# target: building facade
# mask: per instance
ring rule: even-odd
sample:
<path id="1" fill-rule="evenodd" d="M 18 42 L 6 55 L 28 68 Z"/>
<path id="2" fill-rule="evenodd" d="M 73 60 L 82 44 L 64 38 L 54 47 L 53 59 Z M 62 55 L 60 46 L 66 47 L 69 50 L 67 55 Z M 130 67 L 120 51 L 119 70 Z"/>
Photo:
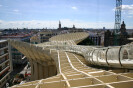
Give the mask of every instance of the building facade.
<path id="1" fill-rule="evenodd" d="M 40 41 L 40 43 L 47 42 L 50 40 L 48 39 L 58 34 L 58 31 L 54 30 L 56 31 L 52 30 L 50 31 L 43 31 L 39 33 Z"/>
<path id="2" fill-rule="evenodd" d="M 32 44 L 36 44 L 40 43 L 40 41 L 39 36 L 35 35 L 31 37 L 30 40 L 31 45 Z"/>
<path id="3" fill-rule="evenodd" d="M 13 69 L 12 70 L 12 65 L 11 52 L 10 54 L 11 50 L 10 51 L 11 48 L 9 44 L 8 46 L 8 42 L 5 40 L 0 40 L 0 88 L 4 88 L 5 86 L 9 86 L 7 85 L 6 84 L 10 78 L 10 74 Z"/>
<path id="4" fill-rule="evenodd" d="M 89 36 L 89 38 L 94 44 L 94 45 L 98 46 L 96 45 L 101 45 L 101 36 L 97 35 L 93 36 Z"/>
<path id="5" fill-rule="evenodd" d="M 21 59 L 25 56 L 16 49 L 12 47 L 11 46 L 12 55 L 13 65 L 17 66 L 18 65 L 23 64 L 27 62 L 27 59 L 25 59 L 27 58 Z M 10 39 L 21 41 L 26 42 L 30 42 L 30 38 L 31 36 L 27 34 L 23 35 L 21 34 L 13 35 L 15 34 L 11 35 L 1 36 L 1 39 L 7 40 Z"/>

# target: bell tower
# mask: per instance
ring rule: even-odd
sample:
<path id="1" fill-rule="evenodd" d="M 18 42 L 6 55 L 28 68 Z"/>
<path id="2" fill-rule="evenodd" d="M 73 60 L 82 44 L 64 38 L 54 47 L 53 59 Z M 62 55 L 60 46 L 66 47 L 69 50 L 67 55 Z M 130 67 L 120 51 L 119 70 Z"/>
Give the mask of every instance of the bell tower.
<path id="1" fill-rule="evenodd" d="M 57 29 L 61 29 L 61 22 L 59 20 L 59 28 Z"/>
<path id="2" fill-rule="evenodd" d="M 124 20 L 121 25 L 120 32 L 121 30 L 121 34 L 122 33 L 126 32 L 126 26 Z"/>

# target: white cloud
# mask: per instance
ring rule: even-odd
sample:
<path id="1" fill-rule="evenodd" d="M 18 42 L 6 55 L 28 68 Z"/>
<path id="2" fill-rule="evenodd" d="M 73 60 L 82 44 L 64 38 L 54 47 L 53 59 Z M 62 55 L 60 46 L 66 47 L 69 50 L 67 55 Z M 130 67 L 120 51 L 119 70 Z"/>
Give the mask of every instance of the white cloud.
<path id="1" fill-rule="evenodd" d="M 0 24 L 2 24 L 2 22 L 4 21 L 0 20 Z"/>
<path id="2" fill-rule="evenodd" d="M 19 10 L 18 9 L 14 9 L 12 12 L 8 12 L 8 13 L 15 14 L 21 14 Z"/>
<path id="3" fill-rule="evenodd" d="M 14 9 L 13 12 L 19 12 L 19 10 L 18 9 Z"/>
<path id="4" fill-rule="evenodd" d="M 122 10 L 123 14 L 133 14 L 133 5 L 122 5 Z M 112 10 L 115 11 L 115 8 Z"/>
<path id="5" fill-rule="evenodd" d="M 77 10 L 78 8 L 74 6 L 70 8 L 73 8 L 71 9 Z"/>
<path id="6" fill-rule="evenodd" d="M 128 11 L 130 12 L 128 13 L 133 15 L 133 11 Z"/>
<path id="7" fill-rule="evenodd" d="M 133 16 L 126 16 L 129 18 L 133 18 Z"/>
<path id="8" fill-rule="evenodd" d="M 133 10 L 133 5 L 122 5 L 122 10 Z"/>
<path id="9" fill-rule="evenodd" d="M 28 28 L 26 27 L 31 28 L 47 28 L 45 27 L 50 28 L 58 28 L 59 21 L 58 20 L 48 21 L 30 20 L 32 21 L 0 21 L 1 22 L 0 26 L 0 30 L 2 28 Z M 62 27 L 72 27 L 73 25 L 73 24 L 78 28 L 102 28 L 104 27 L 109 28 L 113 28 L 114 24 L 114 22 L 85 22 L 78 20 L 63 19 L 61 21 Z"/>
<path id="10" fill-rule="evenodd" d="M 1 8 L 3 5 L 0 5 Z"/>
<path id="11" fill-rule="evenodd" d="M 130 14 L 133 14 L 133 5 L 122 5 L 122 8 L 123 12 Z"/>

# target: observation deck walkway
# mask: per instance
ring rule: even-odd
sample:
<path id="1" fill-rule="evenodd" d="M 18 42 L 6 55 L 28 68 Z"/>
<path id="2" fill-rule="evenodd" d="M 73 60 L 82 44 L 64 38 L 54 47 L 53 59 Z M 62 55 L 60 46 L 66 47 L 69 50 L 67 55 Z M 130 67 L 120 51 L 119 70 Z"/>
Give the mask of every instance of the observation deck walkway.
<path id="1" fill-rule="evenodd" d="M 109 47 L 83 46 L 75 45 L 89 36 L 87 33 L 80 32 L 82 33 L 75 33 L 60 35 L 55 36 L 50 39 L 50 42 L 34 45 L 23 42 L 18 41 L 10 40 L 10 44 L 17 49 L 22 53 L 29 59 L 31 66 L 31 80 L 34 80 L 33 81 L 18 85 L 13 86 L 13 88 L 129 88 L 133 87 L 133 73 L 124 73 L 118 74 L 111 71 L 101 70 L 103 69 L 98 69 L 87 66 L 89 64 L 118 68 L 127 69 L 133 69 L 133 45 L 131 44 L 122 46 L 114 47 Z"/>

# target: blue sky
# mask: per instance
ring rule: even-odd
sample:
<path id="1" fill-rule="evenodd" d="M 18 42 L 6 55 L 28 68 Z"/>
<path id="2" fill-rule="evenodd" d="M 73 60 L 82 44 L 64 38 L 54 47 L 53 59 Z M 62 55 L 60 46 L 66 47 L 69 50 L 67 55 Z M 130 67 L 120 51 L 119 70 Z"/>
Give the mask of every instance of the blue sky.
<path id="1" fill-rule="evenodd" d="M 115 0 L 0 0 L 0 28 L 22 28 L 26 27 L 31 28 L 46 28 L 44 27 L 51 28 L 57 28 L 58 26 L 58 21 L 61 20 L 62 26 L 62 27 L 66 26 L 67 27 L 72 27 L 72 26 L 74 23 L 76 27 L 85 28 L 100 28 L 104 27 L 109 28 L 114 28 L 114 17 L 115 13 L 113 9 L 115 8 Z M 124 19 L 127 26 L 127 28 L 133 28 L 133 0 L 123 0 L 123 7 L 122 16 L 122 20 Z"/>

